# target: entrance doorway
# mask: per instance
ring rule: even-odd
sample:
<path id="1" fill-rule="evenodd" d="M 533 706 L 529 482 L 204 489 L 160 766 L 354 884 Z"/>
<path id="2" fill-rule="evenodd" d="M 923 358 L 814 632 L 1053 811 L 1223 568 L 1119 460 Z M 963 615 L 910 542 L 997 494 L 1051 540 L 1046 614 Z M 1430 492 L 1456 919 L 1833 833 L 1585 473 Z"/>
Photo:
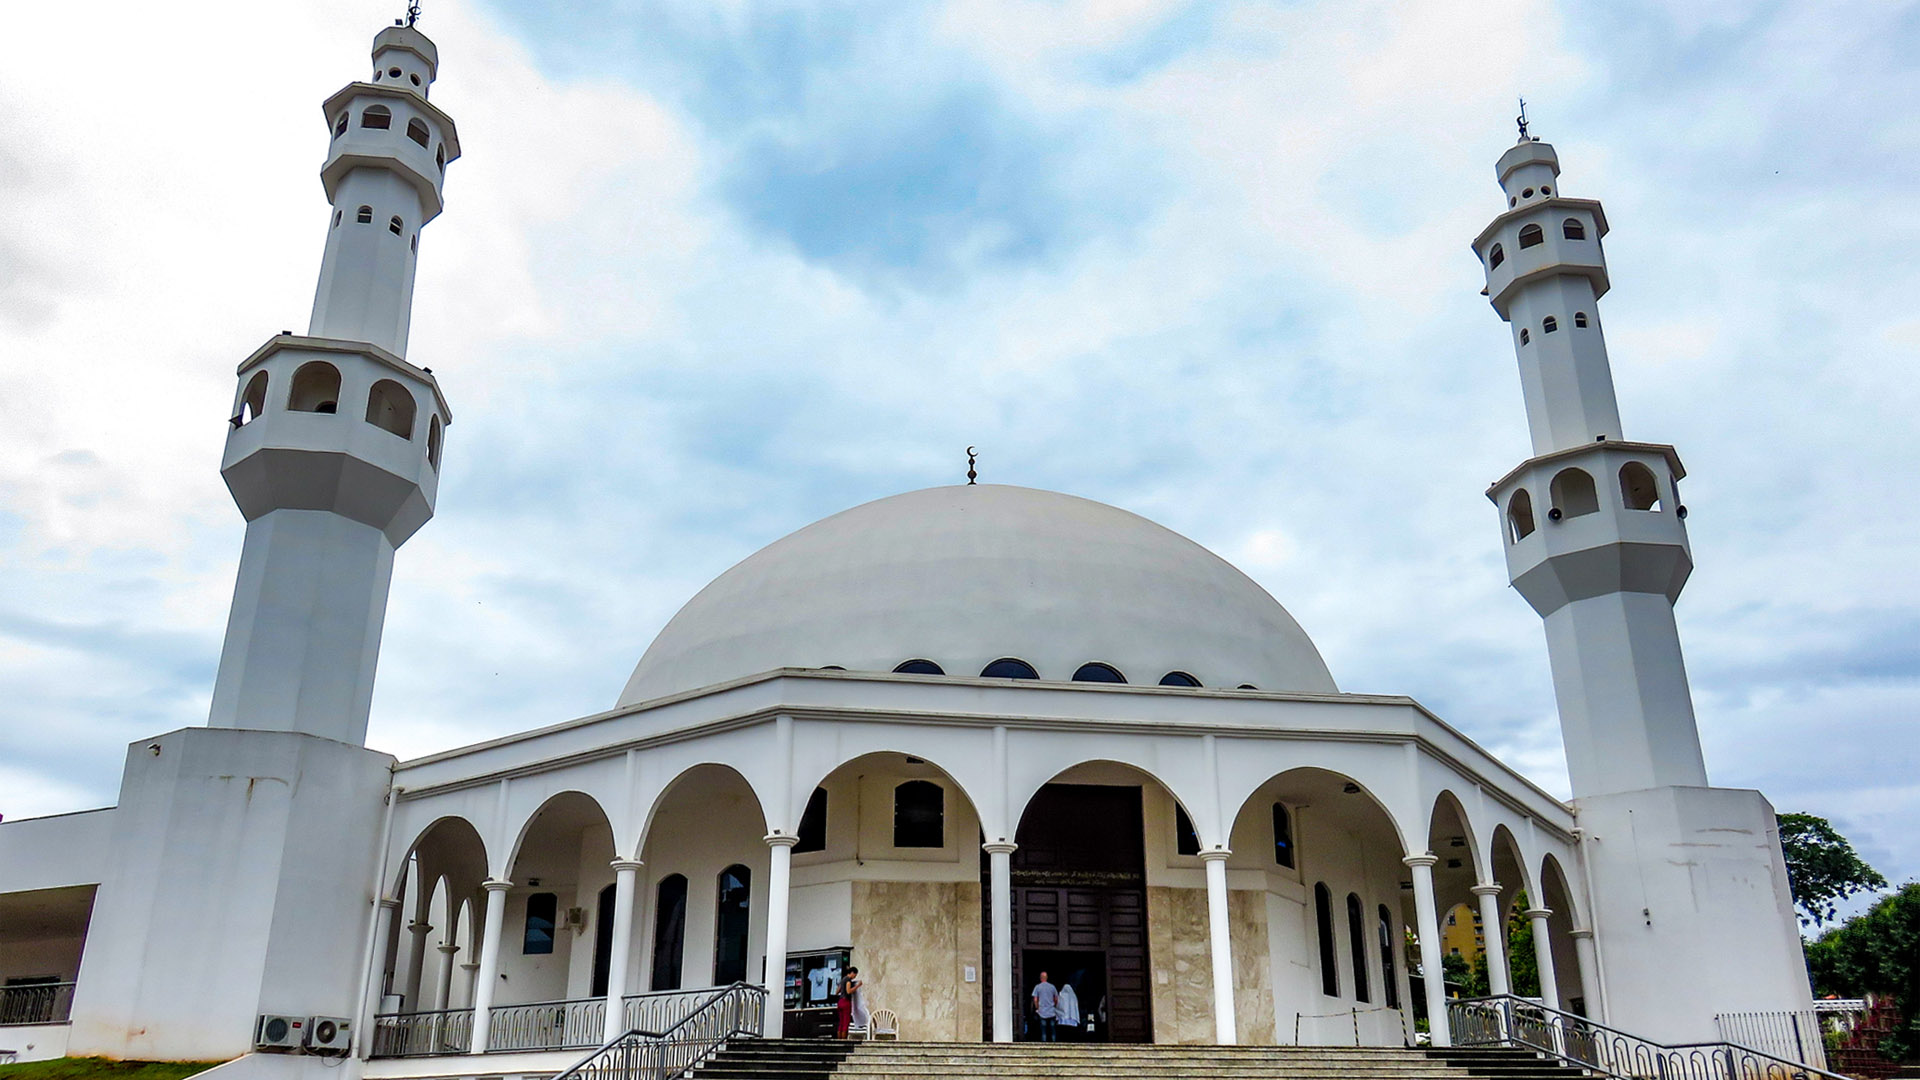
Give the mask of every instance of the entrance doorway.
<path id="1" fill-rule="evenodd" d="M 1089 986 L 1073 983 L 1083 1016 L 1078 1034 L 1086 1038 L 1085 1016 L 1095 1017 L 1093 1037 L 1101 1041 L 1147 1043 L 1152 1041 L 1145 888 L 1142 790 L 1137 786 L 1054 783 L 1044 786 L 1029 803 L 1014 840 L 1019 845 L 1012 858 L 1012 924 L 1013 978 L 1019 1014 L 1013 1026 L 1017 1041 L 1039 1037 L 1031 1006 L 1031 990 L 1041 970 L 1047 970 L 1056 986 L 1076 973 Z M 987 1002 L 987 1029 L 990 1033 L 992 1001 Z M 991 949 L 991 924 L 984 934 Z"/>
<path id="2" fill-rule="evenodd" d="M 1045 972 L 1060 995 L 1059 1020 L 1056 1039 L 1062 1042 L 1110 1042 L 1105 1009 L 1108 1001 L 1106 953 L 1096 951 L 1027 950 L 1019 961 L 1021 969 L 1031 974 L 1032 983 L 1037 984 L 1040 973 Z M 1037 1037 L 1037 1032 L 1029 1031 L 1027 1037 Z"/>

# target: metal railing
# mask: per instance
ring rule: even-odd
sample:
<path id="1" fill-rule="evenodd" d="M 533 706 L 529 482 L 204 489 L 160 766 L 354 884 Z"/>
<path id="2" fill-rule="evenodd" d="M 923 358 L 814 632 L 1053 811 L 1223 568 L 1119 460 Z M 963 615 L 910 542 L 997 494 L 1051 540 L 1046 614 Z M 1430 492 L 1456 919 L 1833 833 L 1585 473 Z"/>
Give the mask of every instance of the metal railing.
<path id="1" fill-rule="evenodd" d="M 1815 1010 L 1782 1011 L 1717 1014 L 1715 1020 L 1721 1038 L 1731 1043 L 1753 1047 L 1794 1060 L 1805 1061 L 1824 1069 L 1830 1067 L 1825 1055 L 1824 1030 L 1821 1013 Z M 1834 1021 L 1845 1020 L 1849 1015 L 1835 1010 Z"/>
<path id="2" fill-rule="evenodd" d="M 704 1001 L 676 1022 L 659 1030 L 634 1029 L 600 1047 L 581 1062 L 561 1074 L 555 1080 L 667 1080 L 678 1077 L 713 1054 L 731 1038 L 760 1036 L 765 1005 L 765 989 L 751 984 L 739 983 L 707 993 Z"/>
<path id="3" fill-rule="evenodd" d="M 1455 1046 L 1508 1045 L 1530 1049 L 1618 1080 L 1846 1080 L 1835 1073 L 1759 1049 L 1730 1042 L 1666 1046 L 1526 999 L 1507 996 L 1451 1001 L 1448 1006 L 1448 1019 Z"/>
<path id="4" fill-rule="evenodd" d="M 69 1021 L 75 985 L 74 981 L 0 987 L 0 1025 L 30 1025 L 64 1023 Z"/>
<path id="5" fill-rule="evenodd" d="M 590 1048 L 600 1044 L 605 1034 L 605 998 L 594 998 L 515 1005 L 496 1006 L 491 1009 L 487 1052 L 495 1052 Z"/>
<path id="6" fill-rule="evenodd" d="M 472 1009 L 461 1009 L 375 1016 L 369 1057 L 416 1057 L 466 1053 L 471 1048 Z"/>
<path id="7" fill-rule="evenodd" d="M 604 1039 L 605 1000 L 597 998 L 492 1007 L 488 1052 L 594 1048 Z M 382 1058 L 435 1056 L 468 1053 L 472 1044 L 472 1009 L 376 1015 L 370 1056 Z M 666 1031 L 685 1020 L 731 987 L 657 992 L 627 996 L 624 1000 L 624 1027 L 630 1031 Z"/>

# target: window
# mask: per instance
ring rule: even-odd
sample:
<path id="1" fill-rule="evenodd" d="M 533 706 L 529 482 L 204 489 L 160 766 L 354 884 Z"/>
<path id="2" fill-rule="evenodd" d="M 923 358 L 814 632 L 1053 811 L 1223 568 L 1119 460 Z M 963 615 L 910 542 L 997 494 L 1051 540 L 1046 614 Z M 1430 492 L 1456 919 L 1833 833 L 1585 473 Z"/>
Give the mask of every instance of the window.
<path id="1" fill-rule="evenodd" d="M 722 871 L 717 879 L 714 969 L 713 981 L 717 986 L 746 981 L 750 906 L 750 871 L 743 865 L 735 864 Z"/>
<path id="2" fill-rule="evenodd" d="M 657 887 L 651 985 L 653 991 L 675 990 L 681 988 L 684 947 L 686 907 L 689 881 L 683 875 L 673 874 L 662 880 Z"/>
<path id="3" fill-rule="evenodd" d="M 1275 802 L 1272 807 L 1272 819 L 1274 839 L 1274 856 L 1276 865 L 1288 868 L 1296 867 L 1292 826 L 1290 813 L 1282 803 Z"/>
<path id="4" fill-rule="evenodd" d="M 1366 1003 L 1372 1001 L 1368 973 L 1364 908 L 1357 894 L 1350 893 L 1346 901 L 1349 938 L 1354 984 L 1354 995 L 1357 1002 Z"/>
<path id="5" fill-rule="evenodd" d="M 527 896 L 523 940 L 523 955 L 544 955 L 553 953 L 557 911 L 557 895 L 552 893 L 534 893 Z"/>
<path id="6" fill-rule="evenodd" d="M 1447 915 L 1447 920 L 1446 925 L 1450 926 L 1455 926 L 1457 921 L 1457 911 L 1449 911 Z"/>
<path id="7" fill-rule="evenodd" d="M 343 211 L 337 209 L 332 219 L 332 228 L 337 228 L 341 223 L 343 219 Z"/>
<path id="8" fill-rule="evenodd" d="M 982 670 L 981 676 L 991 678 L 1028 679 L 1038 679 L 1037 671 L 1027 662 L 1014 658 L 1002 658 L 991 663 Z"/>
<path id="9" fill-rule="evenodd" d="M 816 788 L 810 796 L 797 828 L 798 841 L 792 849 L 795 854 L 822 851 L 826 848 L 827 808 L 827 794 L 824 788 Z"/>
<path id="10" fill-rule="evenodd" d="M 1183 856 L 1197 856 L 1200 851 L 1200 844 L 1196 829 L 1187 811 L 1176 801 L 1175 812 L 1176 853 Z"/>
<path id="11" fill-rule="evenodd" d="M 1520 196 L 1525 199 L 1531 199 L 1535 193 L 1533 188 L 1525 188 Z"/>
<path id="12" fill-rule="evenodd" d="M 1596 512 L 1598 508 L 1596 489 L 1591 476 L 1579 468 L 1568 468 L 1557 474 L 1551 482 L 1551 492 L 1554 508 L 1567 517 L 1577 517 Z"/>
<path id="13" fill-rule="evenodd" d="M 1523 249 L 1542 244 L 1544 240 L 1544 234 L 1542 228 L 1537 224 L 1529 224 L 1521 229 L 1519 233 L 1519 246 Z"/>
<path id="14" fill-rule="evenodd" d="M 1640 511 L 1655 511 L 1659 509 L 1659 495 L 1655 476 L 1651 469 L 1639 462 L 1627 462 L 1619 471 L 1619 480 L 1625 509 Z"/>
<path id="15" fill-rule="evenodd" d="M 368 107 L 362 114 L 360 127 L 372 129 L 390 129 L 392 114 L 385 106 L 375 105 Z"/>
<path id="16" fill-rule="evenodd" d="M 1488 264 L 1490 269 L 1499 267 L 1504 261 L 1505 256 L 1503 248 L 1501 244 L 1496 244 L 1489 250 Z"/>
<path id="17" fill-rule="evenodd" d="M 940 785 L 924 780 L 912 780 L 898 785 L 894 792 L 893 846 L 897 848 L 940 848 L 944 846 L 944 790 Z"/>
<path id="18" fill-rule="evenodd" d="M 391 433 L 410 440 L 415 422 L 416 408 L 412 395 L 405 387 L 393 380 L 380 380 L 373 384 L 369 394 L 365 420 Z"/>
<path id="19" fill-rule="evenodd" d="M 1316 883 L 1314 890 L 1315 909 L 1322 991 L 1325 996 L 1337 997 L 1339 993 L 1337 962 L 1330 889 L 1323 883 Z"/>
<path id="20" fill-rule="evenodd" d="M 1400 1006 L 1398 984 L 1394 961 L 1393 923 L 1388 909 L 1384 904 L 1378 907 L 1378 934 L 1385 1002 L 1388 1008 L 1397 1010 Z"/>
<path id="21" fill-rule="evenodd" d="M 1587 315 L 1583 312 L 1576 312 L 1574 318 L 1574 324 L 1575 328 L 1588 328 L 1589 324 Z"/>
<path id="22" fill-rule="evenodd" d="M 241 425 L 259 418 L 264 410 L 269 380 L 268 373 L 263 370 L 256 373 L 249 381 L 243 396 L 238 420 Z"/>
<path id="23" fill-rule="evenodd" d="M 366 205 L 361 205 L 356 212 L 356 221 L 361 224 L 366 224 L 371 223 L 373 215 L 372 207 Z"/>
<path id="24" fill-rule="evenodd" d="M 1584 240 L 1586 237 L 1584 225 L 1581 221 L 1575 218 L 1569 218 L 1563 222 L 1563 236 L 1569 240 Z"/>
<path id="25" fill-rule="evenodd" d="M 322 361 L 311 361 L 301 366 L 294 374 L 288 405 L 289 411 L 324 413 L 336 413 L 341 380 L 339 371 L 332 364 Z"/>
<path id="26" fill-rule="evenodd" d="M 338 137 L 345 133 L 349 124 L 349 118 L 348 114 L 343 112 L 336 119 L 333 128 L 333 136 Z"/>
<path id="27" fill-rule="evenodd" d="M 595 947 L 591 980 L 591 992 L 594 996 L 603 997 L 607 994 L 610 977 L 616 886 L 611 884 L 601 889 L 598 896 L 595 920 Z"/>
<path id="28" fill-rule="evenodd" d="M 410 74 L 409 79 L 412 84 L 417 87 L 422 85 L 422 80 L 418 74 Z"/>
<path id="29" fill-rule="evenodd" d="M 1098 662 L 1088 662 L 1077 669 L 1072 677 L 1073 681 L 1112 683 L 1127 683 L 1125 677 L 1112 666 Z"/>
<path id="30" fill-rule="evenodd" d="M 1189 673 L 1175 670 L 1167 673 L 1159 681 L 1159 685 L 1181 687 L 1196 688 L 1201 686 L 1200 681 Z"/>
<path id="31" fill-rule="evenodd" d="M 1542 328 L 1544 333 L 1550 334 L 1558 331 L 1558 323 L 1556 318 L 1552 316 L 1548 316 L 1543 319 Z"/>
<path id="32" fill-rule="evenodd" d="M 389 227 L 390 232 L 396 235 L 401 235 L 404 231 L 404 223 L 402 218 L 396 215 L 390 218 Z"/>
<path id="33" fill-rule="evenodd" d="M 1543 196 L 1547 195 L 1551 195 L 1551 188 L 1543 185 L 1540 189 L 1540 191 Z"/>
<path id="34" fill-rule="evenodd" d="M 896 673 L 931 675 L 944 675 L 944 671 L 937 663 L 923 659 L 911 659 L 901 663 L 892 670 Z"/>
<path id="35" fill-rule="evenodd" d="M 437 471 L 440 460 L 441 438 L 441 423 L 437 415 L 430 419 L 427 444 L 427 453 L 430 466 Z"/>
<path id="36" fill-rule="evenodd" d="M 1510 542 L 1517 542 L 1535 532 L 1535 523 L 1530 494 L 1523 488 L 1516 491 L 1510 500 L 1507 508 Z"/>
<path id="37" fill-rule="evenodd" d="M 1530 336 L 1529 331 L 1525 328 L 1520 329 L 1520 342 L 1522 346 L 1529 344 L 1530 340 Z"/>
<path id="38" fill-rule="evenodd" d="M 386 75 L 390 78 L 400 78 L 403 73 L 401 67 L 394 66 L 387 69 Z"/>
<path id="39" fill-rule="evenodd" d="M 407 134 L 409 138 L 423 148 L 429 145 L 431 136 L 428 127 L 420 120 L 416 118 L 408 120 Z"/>
<path id="40" fill-rule="evenodd" d="M 436 165 L 439 171 L 444 174 L 446 163 L 444 143 L 436 147 L 435 157 Z"/>

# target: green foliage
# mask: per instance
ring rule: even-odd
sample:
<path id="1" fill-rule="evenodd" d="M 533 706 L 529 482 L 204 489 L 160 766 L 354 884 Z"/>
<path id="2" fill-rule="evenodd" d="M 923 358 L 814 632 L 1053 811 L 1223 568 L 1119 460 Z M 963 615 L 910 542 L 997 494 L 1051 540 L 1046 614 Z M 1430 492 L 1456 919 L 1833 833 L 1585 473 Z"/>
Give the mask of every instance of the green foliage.
<path id="1" fill-rule="evenodd" d="M 1903 1020 L 1880 1048 L 1883 1054 L 1897 1061 L 1920 1057 L 1920 882 L 1911 882 L 1875 903 L 1869 910 L 1828 931 L 1806 945 L 1806 956 L 1816 995 L 1858 997 L 1870 994 L 1893 996 Z"/>
<path id="2" fill-rule="evenodd" d="M 1508 912 L 1507 954 L 1513 995 L 1525 997 L 1538 997 L 1540 993 L 1540 981 L 1537 955 L 1532 924 L 1522 913 L 1531 906 L 1527 895 L 1523 890 L 1516 897 Z"/>
<path id="3" fill-rule="evenodd" d="M 222 1063 L 217 1061 L 183 1062 L 122 1061 L 93 1057 L 83 1057 L 0 1065 L 0 1080 L 179 1080 L 202 1072 Z"/>
<path id="4" fill-rule="evenodd" d="M 1456 953 L 1449 953 L 1443 957 L 1443 973 L 1446 983 L 1465 988 L 1469 982 L 1469 965 L 1467 960 L 1462 956 Z"/>
<path id="5" fill-rule="evenodd" d="M 1470 997 L 1487 997 L 1491 992 L 1487 953 L 1483 950 L 1474 957 L 1472 964 L 1463 981 L 1466 995 Z"/>
<path id="6" fill-rule="evenodd" d="M 1801 910 L 1801 920 L 1820 926 L 1836 917 L 1838 902 L 1850 896 L 1888 887 L 1887 880 L 1859 857 L 1847 840 L 1824 819 L 1810 814 L 1790 813 L 1776 817 L 1794 903 Z"/>

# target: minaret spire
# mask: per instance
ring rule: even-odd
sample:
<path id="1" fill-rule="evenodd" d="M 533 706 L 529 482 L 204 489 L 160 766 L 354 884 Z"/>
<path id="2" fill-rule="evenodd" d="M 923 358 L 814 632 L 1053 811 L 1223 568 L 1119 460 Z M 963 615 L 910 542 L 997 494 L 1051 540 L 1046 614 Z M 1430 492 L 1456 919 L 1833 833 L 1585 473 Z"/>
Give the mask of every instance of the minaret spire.
<path id="1" fill-rule="evenodd" d="M 1508 206 L 1475 240 L 1493 307 L 1510 325 L 1535 454 L 1487 492 L 1502 510 L 1510 580 L 1544 620 L 1574 796 L 1706 784 L 1706 774 L 1672 607 L 1693 568 L 1677 486 L 1685 471 L 1671 446 L 1624 441 L 1598 303 L 1610 286 L 1601 240 L 1609 227 L 1600 203 L 1560 192 L 1558 158 L 1552 146 L 1528 137 L 1524 109 L 1517 120 L 1523 140 L 1501 155 L 1497 174 Z"/>

